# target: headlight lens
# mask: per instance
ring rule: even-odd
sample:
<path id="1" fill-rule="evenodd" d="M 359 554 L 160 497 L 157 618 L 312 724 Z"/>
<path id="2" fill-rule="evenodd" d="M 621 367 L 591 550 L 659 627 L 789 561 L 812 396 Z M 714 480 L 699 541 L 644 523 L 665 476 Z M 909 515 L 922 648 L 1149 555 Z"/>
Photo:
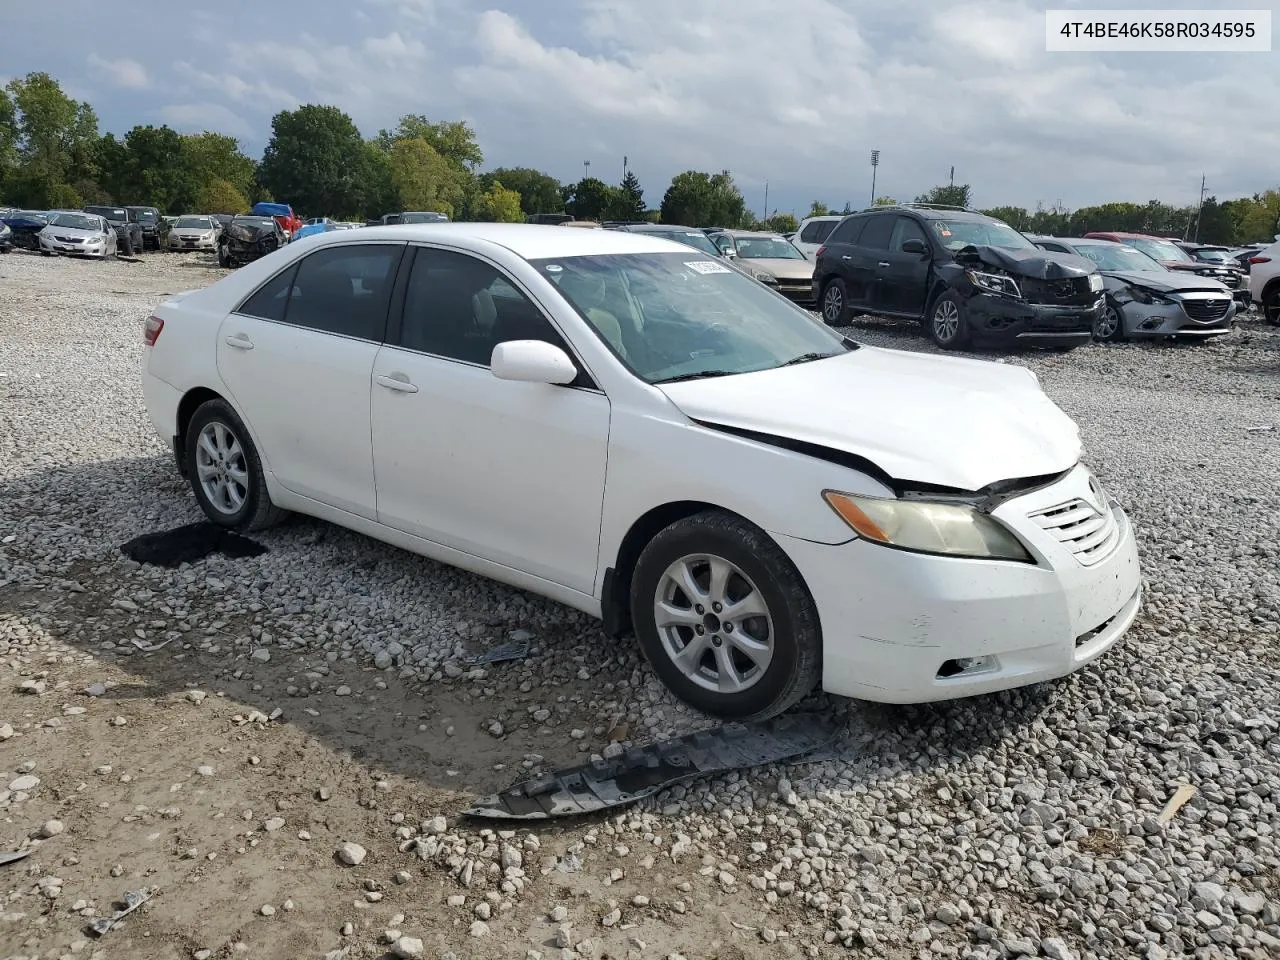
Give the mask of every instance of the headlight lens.
<path id="1" fill-rule="evenodd" d="M 753 270 L 752 275 L 757 281 L 768 284 L 777 284 L 777 279 L 771 274 L 763 271 Z"/>
<path id="2" fill-rule="evenodd" d="M 1010 277 L 1004 275 L 972 270 L 967 270 L 966 275 L 973 284 L 983 290 L 1021 299 L 1021 292 L 1016 282 Z"/>
<path id="3" fill-rule="evenodd" d="M 1173 302 L 1172 300 L 1159 294 L 1144 289 L 1139 287 L 1130 287 L 1128 292 L 1132 299 L 1137 302 L 1145 305 L 1158 304 L 1168 304 Z"/>
<path id="4" fill-rule="evenodd" d="M 866 497 L 827 490 L 822 496 L 832 508 L 861 538 L 884 545 L 912 551 L 948 556 L 1033 562 L 1033 558 L 1014 534 L 997 521 L 969 505 Z"/>
<path id="5" fill-rule="evenodd" d="M 1099 273 L 1094 273 L 1089 275 L 1089 287 L 1092 292 L 1101 292 L 1104 287 L 1104 283 L 1102 275 Z"/>

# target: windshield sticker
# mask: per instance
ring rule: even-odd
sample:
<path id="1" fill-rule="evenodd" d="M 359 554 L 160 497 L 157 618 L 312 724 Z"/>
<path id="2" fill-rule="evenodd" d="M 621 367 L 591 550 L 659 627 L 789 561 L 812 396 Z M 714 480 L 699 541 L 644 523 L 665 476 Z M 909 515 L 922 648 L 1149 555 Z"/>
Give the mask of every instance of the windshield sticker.
<path id="1" fill-rule="evenodd" d="M 953 235 L 949 229 L 944 226 L 940 228 L 940 235 L 944 237 L 949 237 Z"/>
<path id="2" fill-rule="evenodd" d="M 720 264 L 710 261 L 694 261 L 684 263 L 685 266 L 700 274 L 732 273 L 730 269 Z"/>
<path id="3" fill-rule="evenodd" d="M 556 264 L 552 264 L 545 267 L 546 272 L 553 273 L 557 273 L 562 272 L 563 268 L 562 266 Z"/>

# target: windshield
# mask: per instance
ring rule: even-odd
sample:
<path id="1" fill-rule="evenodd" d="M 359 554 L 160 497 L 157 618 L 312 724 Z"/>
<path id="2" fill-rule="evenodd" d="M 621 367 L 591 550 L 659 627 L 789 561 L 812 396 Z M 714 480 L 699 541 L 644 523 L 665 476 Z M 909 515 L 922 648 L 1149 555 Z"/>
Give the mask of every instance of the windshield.
<path id="1" fill-rule="evenodd" d="M 30 219 L 47 222 L 49 217 L 46 213 L 38 211 L 22 210 L 18 210 L 6 215 L 6 219 Z"/>
<path id="2" fill-rule="evenodd" d="M 115 221 L 128 222 L 128 213 L 122 208 L 91 207 L 93 208 L 86 208 L 86 212 L 100 215 L 111 221 Z"/>
<path id="3" fill-rule="evenodd" d="M 651 384 L 680 377 L 745 373 L 775 368 L 799 358 L 814 359 L 846 352 L 856 346 L 800 308 L 723 263 L 687 253 L 625 254 L 533 260 L 532 265 L 550 281 L 633 373 Z"/>
<path id="4" fill-rule="evenodd" d="M 1226 249 L 1214 248 L 1202 248 L 1195 251 L 1195 258 L 1205 262 L 1228 264 L 1234 264 L 1234 260 Z"/>
<path id="5" fill-rule="evenodd" d="M 89 230 L 100 230 L 102 225 L 98 217 L 81 214 L 66 213 L 57 215 L 50 221 L 51 225 L 72 229 Z"/>
<path id="6" fill-rule="evenodd" d="M 968 220 L 954 221 L 933 220 L 930 225 L 943 245 L 950 250 L 955 251 L 970 245 L 983 245 L 1011 249 L 1029 249 L 1035 246 L 1026 237 L 1006 224 L 995 221 Z"/>
<path id="7" fill-rule="evenodd" d="M 649 230 L 638 230 L 634 232 L 661 237 L 674 241 L 717 257 L 722 256 L 719 250 L 706 234 L 700 231 L 671 231 Z"/>
<path id="8" fill-rule="evenodd" d="M 174 224 L 175 228 L 186 229 L 200 229 L 207 230 L 212 229 L 214 225 L 211 219 L 206 217 L 184 216 L 186 217 L 179 217 Z"/>
<path id="9" fill-rule="evenodd" d="M 412 212 L 410 213 L 404 213 L 398 222 L 406 224 L 440 222 L 445 222 L 448 218 L 441 213 L 425 212 Z"/>
<path id="10" fill-rule="evenodd" d="M 1157 260 L 1173 262 L 1193 262 L 1192 258 L 1175 244 L 1169 241 L 1144 238 L 1126 238 L 1124 242 Z"/>
<path id="11" fill-rule="evenodd" d="M 793 245 L 780 237 L 750 237 L 738 236 L 734 238 L 739 257 L 747 259 L 805 259 L 803 254 Z"/>
<path id="12" fill-rule="evenodd" d="M 1164 266 L 1144 253 L 1132 247 L 1111 243 L 1079 244 L 1075 248 L 1080 255 L 1091 260 L 1103 271 L 1156 272 L 1168 272 Z"/>

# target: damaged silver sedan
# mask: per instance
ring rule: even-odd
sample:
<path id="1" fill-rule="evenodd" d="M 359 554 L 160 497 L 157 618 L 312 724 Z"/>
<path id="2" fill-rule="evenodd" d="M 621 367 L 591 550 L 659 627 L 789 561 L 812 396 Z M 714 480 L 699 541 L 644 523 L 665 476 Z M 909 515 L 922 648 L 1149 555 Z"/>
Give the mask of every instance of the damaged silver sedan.
<path id="1" fill-rule="evenodd" d="M 1105 342 L 1135 338 L 1182 337 L 1205 339 L 1228 333 L 1238 310 L 1232 291 L 1219 281 L 1183 271 L 1172 271 L 1136 248 L 1106 240 L 1033 237 L 1034 242 L 1045 250 L 1074 254 L 1094 261 L 1103 275 L 1106 293 L 1106 305 L 1094 324 L 1094 339 Z"/>

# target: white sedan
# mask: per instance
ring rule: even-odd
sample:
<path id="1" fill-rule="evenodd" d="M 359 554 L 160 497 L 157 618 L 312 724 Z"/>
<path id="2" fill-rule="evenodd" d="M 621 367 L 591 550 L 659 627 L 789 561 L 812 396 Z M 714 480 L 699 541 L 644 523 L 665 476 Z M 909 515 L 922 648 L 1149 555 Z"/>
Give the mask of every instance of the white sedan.
<path id="1" fill-rule="evenodd" d="M 427 556 L 541 594 L 600 617 L 613 637 L 634 633 L 658 676 L 684 701 L 716 716 L 758 719 L 784 710 L 813 689 L 881 702 L 919 702 L 985 693 L 1064 676 L 1101 655 L 1125 633 L 1140 607 L 1140 573 L 1130 521 L 1082 463 L 1079 431 L 1023 367 L 858 346 L 747 276 L 682 245 L 644 234 L 468 223 L 396 226 L 320 234 L 272 253 L 211 286 L 163 301 L 146 324 L 143 384 L 148 411 L 211 521 L 233 529 L 262 529 L 292 510 L 322 518 Z"/>
<path id="2" fill-rule="evenodd" d="M 46 256 L 57 254 L 102 259 L 117 256 L 117 237 L 115 231 L 105 219 L 97 214 L 64 211 L 54 213 L 38 235 L 40 252 Z"/>

